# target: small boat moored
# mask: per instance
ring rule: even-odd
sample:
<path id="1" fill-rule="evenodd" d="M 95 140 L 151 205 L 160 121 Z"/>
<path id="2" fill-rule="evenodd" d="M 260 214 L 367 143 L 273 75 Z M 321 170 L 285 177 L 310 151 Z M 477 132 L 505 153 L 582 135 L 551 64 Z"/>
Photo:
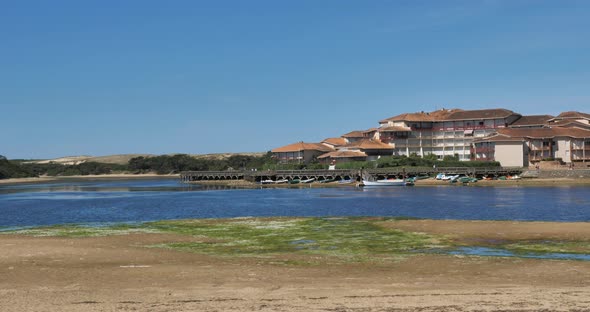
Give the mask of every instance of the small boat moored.
<path id="1" fill-rule="evenodd" d="M 382 180 L 372 181 L 362 180 L 362 182 L 359 186 L 409 186 L 414 185 L 414 181 L 409 181 L 402 179 L 385 179 L 387 180 Z"/>

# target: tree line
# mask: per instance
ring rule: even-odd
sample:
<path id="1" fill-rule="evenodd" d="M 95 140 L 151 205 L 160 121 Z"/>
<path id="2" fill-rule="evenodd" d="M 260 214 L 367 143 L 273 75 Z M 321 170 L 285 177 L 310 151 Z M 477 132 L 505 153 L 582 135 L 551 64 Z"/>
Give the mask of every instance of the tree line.
<path id="1" fill-rule="evenodd" d="M 57 163 L 40 164 L 18 160 L 9 160 L 0 155 L 0 179 L 15 178 L 36 177 L 45 175 L 50 176 L 95 175 L 118 173 L 127 173 L 138 174 L 143 173 L 174 174 L 183 171 L 214 171 L 237 170 L 268 170 L 327 169 L 329 164 L 316 162 L 305 164 L 282 164 L 272 157 L 272 153 L 268 152 L 261 156 L 235 155 L 221 159 L 214 159 L 196 158 L 187 154 L 165 155 L 150 157 L 139 157 L 133 158 L 126 164 L 113 164 L 93 162 L 86 162 L 75 165 L 65 165 Z M 336 163 L 338 169 L 380 168 L 401 167 L 496 167 L 501 165 L 497 162 L 475 161 L 461 161 L 455 156 L 447 156 L 442 160 L 438 160 L 435 155 L 429 155 L 422 157 L 415 155 L 408 156 L 392 156 L 382 157 L 375 161 L 363 161 Z"/>

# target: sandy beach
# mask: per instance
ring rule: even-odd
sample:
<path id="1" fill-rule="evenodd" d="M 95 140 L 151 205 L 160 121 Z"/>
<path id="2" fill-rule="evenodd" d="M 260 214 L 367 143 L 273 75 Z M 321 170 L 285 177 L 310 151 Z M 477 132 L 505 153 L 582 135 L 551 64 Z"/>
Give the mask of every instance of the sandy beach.
<path id="1" fill-rule="evenodd" d="M 325 262 L 315 265 L 296 265 L 274 264 L 263 258 L 241 257 L 220 257 L 144 246 L 173 241 L 190 241 L 194 238 L 172 234 L 149 234 L 145 233 L 86 238 L 36 237 L 17 235 L 0 235 L 0 305 L 3 311 L 590 311 L 590 262 L 576 261 L 421 254 L 389 262 L 367 263 Z M 443 234 L 466 239 L 521 239 L 525 238 L 568 239 L 589 239 L 590 227 L 587 223 L 576 223 L 408 220 L 393 223 L 388 226 L 409 231 Z"/>
<path id="2" fill-rule="evenodd" d="M 20 184 L 33 183 L 43 183 L 59 181 L 87 180 L 99 180 L 103 179 L 106 180 L 113 179 L 111 180 L 120 179 L 138 179 L 161 178 L 177 178 L 180 176 L 178 174 L 166 175 L 153 174 L 147 173 L 149 174 L 117 174 L 95 175 L 85 175 L 63 176 L 47 176 L 24 178 L 0 179 L 0 185 Z"/>

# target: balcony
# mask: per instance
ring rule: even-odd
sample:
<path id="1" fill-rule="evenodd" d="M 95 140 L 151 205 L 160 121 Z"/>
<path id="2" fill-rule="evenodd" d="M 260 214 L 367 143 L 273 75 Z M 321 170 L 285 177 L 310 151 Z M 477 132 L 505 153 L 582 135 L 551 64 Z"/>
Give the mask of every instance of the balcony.
<path id="1" fill-rule="evenodd" d="M 475 148 L 475 152 L 478 153 L 493 153 L 495 152 L 495 148 L 493 147 L 478 147 L 480 148 Z"/>

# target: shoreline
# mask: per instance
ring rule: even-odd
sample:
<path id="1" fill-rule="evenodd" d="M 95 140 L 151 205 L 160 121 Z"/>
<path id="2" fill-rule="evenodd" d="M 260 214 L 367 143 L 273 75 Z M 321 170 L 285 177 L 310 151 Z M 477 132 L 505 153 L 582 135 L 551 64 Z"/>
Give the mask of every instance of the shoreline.
<path id="1" fill-rule="evenodd" d="M 5 185 L 28 184 L 37 184 L 51 182 L 85 180 L 117 180 L 134 179 L 169 178 L 178 178 L 180 174 L 159 175 L 161 174 L 146 173 L 148 174 L 116 174 L 94 175 L 85 175 L 63 176 L 47 176 L 23 178 L 0 179 L 0 186 Z"/>
<path id="2" fill-rule="evenodd" d="M 0 246 L 7 246 L 0 260 L 0 306 L 9 311 L 161 311 L 359 311 L 374 312 L 387 310 L 405 312 L 434 311 L 586 311 L 590 292 L 590 261 L 530 259 L 502 257 L 426 254 L 385 259 L 376 254 L 370 254 L 366 262 L 354 262 L 328 255 L 290 252 L 275 255 L 225 256 L 157 247 L 169 243 L 186 244 L 203 241 L 203 237 L 166 233 L 132 233 L 120 235 L 89 237 L 30 236 L 18 234 L 0 235 Z M 492 240 L 587 240 L 590 229 L 587 224 L 578 222 L 557 224 L 550 222 L 401 220 L 379 222 L 386 229 L 446 236 L 465 242 Z M 206 246 L 223 241 L 208 238 Z M 271 225 L 281 220 L 265 219 Z M 247 222 L 240 218 L 232 222 Z M 214 225 L 220 221 L 210 221 Z"/>
<path id="3" fill-rule="evenodd" d="M 437 180 L 433 178 L 416 180 L 414 187 L 438 186 L 453 187 L 459 186 L 480 187 L 505 187 L 528 186 L 590 186 L 590 178 L 553 178 L 549 179 L 543 178 L 533 178 L 513 180 L 480 180 L 475 183 L 469 183 L 465 184 L 459 183 L 452 183 L 445 181 Z M 327 188 L 350 187 L 357 187 L 358 182 L 342 184 L 335 182 L 326 183 L 290 184 L 262 184 L 240 180 L 228 180 L 226 181 L 216 180 L 214 181 L 198 181 L 188 182 L 191 184 L 210 185 L 234 187 L 253 188 Z"/>
<path id="4" fill-rule="evenodd" d="M 474 187 L 492 186 L 499 187 L 504 186 L 508 187 L 515 186 L 590 186 L 590 178 L 527 178 L 515 180 L 479 180 L 478 182 L 465 184 L 457 183 L 452 184 L 447 181 L 435 180 L 434 177 L 416 181 L 414 186 L 476 186 Z M 152 173 L 145 174 L 116 174 L 94 175 L 58 176 L 47 176 L 23 178 L 0 179 L 0 186 L 8 185 L 27 184 L 37 184 L 53 182 L 68 181 L 116 180 L 135 179 L 178 179 L 180 174 L 169 174 L 163 175 Z M 242 188 L 322 188 L 345 187 L 357 187 L 357 182 L 342 184 L 337 182 L 323 183 L 314 182 L 307 184 L 268 184 L 262 185 L 258 183 L 241 180 L 209 180 L 207 181 L 195 181 L 187 183 L 194 184 L 224 186 Z"/>

